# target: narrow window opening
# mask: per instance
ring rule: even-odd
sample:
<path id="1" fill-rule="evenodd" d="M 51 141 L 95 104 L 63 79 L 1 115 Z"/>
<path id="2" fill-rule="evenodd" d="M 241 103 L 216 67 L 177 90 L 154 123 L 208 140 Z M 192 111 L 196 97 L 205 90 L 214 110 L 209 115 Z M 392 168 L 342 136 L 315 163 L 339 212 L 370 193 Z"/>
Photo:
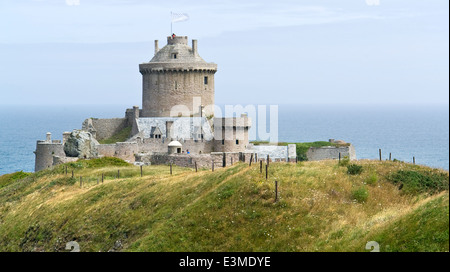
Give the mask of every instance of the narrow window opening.
<path id="1" fill-rule="evenodd" d="M 226 144 L 225 143 L 225 140 L 222 140 L 222 145 Z"/>
<path id="2" fill-rule="evenodd" d="M 236 145 L 239 145 L 239 140 L 236 140 Z"/>
<path id="3" fill-rule="evenodd" d="M 173 53 L 172 56 L 173 59 L 177 59 L 177 54 L 175 53 Z"/>
<path id="4" fill-rule="evenodd" d="M 208 83 L 208 78 L 206 75 L 204 78 L 204 84 L 207 85 Z"/>

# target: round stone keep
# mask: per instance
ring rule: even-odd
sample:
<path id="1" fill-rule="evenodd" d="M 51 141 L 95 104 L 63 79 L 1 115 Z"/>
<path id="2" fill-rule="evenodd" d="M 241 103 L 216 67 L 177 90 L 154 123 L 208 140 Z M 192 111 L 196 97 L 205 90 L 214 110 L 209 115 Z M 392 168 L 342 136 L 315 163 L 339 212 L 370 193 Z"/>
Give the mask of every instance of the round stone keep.
<path id="1" fill-rule="evenodd" d="M 169 36 L 167 39 L 167 45 L 160 49 L 155 46 L 155 56 L 147 63 L 139 64 L 140 72 L 143 77 L 143 83 L 142 110 L 141 117 L 159 117 L 200 116 L 202 113 L 202 105 L 204 106 L 203 110 L 205 115 L 213 117 L 214 111 L 213 107 L 206 107 L 209 105 L 214 105 L 214 75 L 217 70 L 217 65 L 213 63 L 208 63 L 199 56 L 197 50 L 197 40 L 192 40 L 192 47 L 188 46 L 188 36 Z M 195 96 L 198 102 L 193 103 Z"/>

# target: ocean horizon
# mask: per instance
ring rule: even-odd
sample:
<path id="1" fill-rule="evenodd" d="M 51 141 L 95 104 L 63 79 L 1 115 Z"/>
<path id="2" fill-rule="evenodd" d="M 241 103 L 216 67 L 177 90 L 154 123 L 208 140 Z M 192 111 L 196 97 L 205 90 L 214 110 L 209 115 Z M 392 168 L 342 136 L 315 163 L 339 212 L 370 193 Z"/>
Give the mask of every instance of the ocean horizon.
<path id="1" fill-rule="evenodd" d="M 388 159 L 390 152 L 393 159 L 409 162 L 415 157 L 416 164 L 449 170 L 449 105 L 441 105 L 290 105 L 278 105 L 278 142 L 303 142 L 326 141 L 330 139 L 343 140 L 355 145 L 357 159 L 378 159 L 378 150 L 382 149 L 382 159 Z M 33 172 L 35 157 L 33 152 L 36 147 L 36 140 L 44 140 L 47 132 L 52 132 L 52 139 L 62 139 L 62 132 L 81 128 L 82 122 L 89 117 L 102 118 L 124 118 L 125 110 L 132 106 L 116 105 L 32 105 L 0 105 L 0 175 L 18 171 Z M 257 129 L 257 123 L 253 122 L 253 129 Z"/>

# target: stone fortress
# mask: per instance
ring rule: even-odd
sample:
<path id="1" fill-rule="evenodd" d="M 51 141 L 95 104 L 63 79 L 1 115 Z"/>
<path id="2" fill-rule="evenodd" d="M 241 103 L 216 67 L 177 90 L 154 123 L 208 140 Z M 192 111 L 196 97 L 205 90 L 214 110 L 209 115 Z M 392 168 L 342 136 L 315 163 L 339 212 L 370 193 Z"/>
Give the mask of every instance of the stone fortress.
<path id="1" fill-rule="evenodd" d="M 120 158 L 134 164 L 165 164 L 172 163 L 180 166 L 189 167 L 196 165 L 200 168 L 225 167 L 239 161 L 249 162 L 251 160 L 266 159 L 269 154 L 270 161 L 295 161 L 297 156 L 295 143 L 287 146 L 257 145 L 249 144 L 249 131 L 253 121 L 244 113 L 240 117 L 214 118 L 214 76 L 217 71 L 217 65 L 203 60 L 198 53 L 197 40 L 192 40 L 192 48 L 188 44 L 188 36 L 167 36 L 167 45 L 160 49 L 156 40 L 154 56 L 149 62 L 140 64 L 139 69 L 143 79 L 142 100 L 142 110 L 137 106 L 126 110 L 125 117 L 108 119 L 89 118 L 83 122 L 82 129 L 63 133 L 63 141 L 50 139 L 52 134 L 48 133 L 45 141 L 37 141 L 36 149 L 35 172 L 61 163 L 104 156 Z M 336 158 L 339 153 L 352 159 L 356 158 L 353 146 L 349 145 L 331 149 L 317 148 L 308 151 L 308 158 L 313 160 Z M 100 144 L 102 140 L 108 139 L 124 132 L 128 135 L 126 141 L 110 144 Z"/>

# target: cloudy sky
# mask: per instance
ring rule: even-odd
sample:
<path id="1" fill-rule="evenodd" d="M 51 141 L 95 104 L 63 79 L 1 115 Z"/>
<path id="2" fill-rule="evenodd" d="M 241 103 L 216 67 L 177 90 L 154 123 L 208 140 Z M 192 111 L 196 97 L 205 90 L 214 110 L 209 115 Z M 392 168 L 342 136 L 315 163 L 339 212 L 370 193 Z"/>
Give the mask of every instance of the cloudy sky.
<path id="1" fill-rule="evenodd" d="M 206 61 L 217 63 L 219 69 L 216 75 L 216 104 L 413 104 L 448 104 L 449 75 L 449 0 L 319 0 L 243 1 L 233 0 L 211 1 L 77 0 L 1 0 L 0 5 L 0 104 L 108 104 L 141 105 L 141 77 L 137 64 L 150 60 L 153 55 L 153 41 L 158 38 L 161 47 L 170 33 L 170 11 L 188 13 L 190 20 L 173 24 L 173 31 L 178 35 L 186 35 L 199 41 L 199 53 Z"/>

